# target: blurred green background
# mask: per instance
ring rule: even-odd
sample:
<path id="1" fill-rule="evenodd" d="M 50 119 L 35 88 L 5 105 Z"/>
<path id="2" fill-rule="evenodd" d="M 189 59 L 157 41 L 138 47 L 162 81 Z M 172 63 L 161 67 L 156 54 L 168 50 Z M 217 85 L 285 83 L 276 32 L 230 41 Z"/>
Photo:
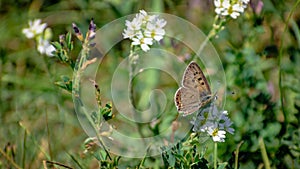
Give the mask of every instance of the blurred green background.
<path id="1" fill-rule="evenodd" d="M 98 163 L 92 158 L 83 157 L 83 142 L 86 136 L 77 119 L 72 100 L 71 94 L 55 86 L 54 82 L 59 80 L 61 75 L 67 75 L 72 77 L 72 70 L 54 58 L 40 55 L 36 50 L 36 43 L 32 40 L 28 40 L 22 33 L 22 29 L 28 26 L 28 20 L 39 18 L 53 30 L 53 41 L 57 41 L 59 35 L 68 32 L 72 32 L 72 22 L 77 23 L 84 33 L 88 29 L 89 20 L 93 17 L 98 28 L 120 17 L 135 13 L 142 9 L 151 12 L 161 12 L 176 15 L 185 19 L 197 26 L 206 34 L 210 31 L 215 16 L 213 2 L 208 0 L 153 0 L 149 1 L 129 0 L 125 1 L 121 0 L 91 1 L 87 0 L 44 1 L 40 0 L 32 1 L 8 1 L 0 0 L 0 89 L 0 149 L 11 147 L 14 151 L 13 158 L 16 164 L 23 168 L 42 168 L 42 160 L 51 160 L 60 162 L 74 167 L 95 168 Z M 229 20 L 217 38 L 213 38 L 212 42 L 220 56 L 226 73 L 227 89 L 227 98 L 225 107 L 234 123 L 235 135 L 228 135 L 225 143 L 219 145 L 219 158 L 223 161 L 229 161 L 229 169 L 234 159 L 233 152 L 241 141 L 245 141 L 240 148 L 240 160 L 241 168 L 263 168 L 263 161 L 258 141 L 261 136 L 264 140 L 268 155 L 272 168 L 300 168 L 300 113 L 300 30 L 300 8 L 295 6 L 298 1 L 270 0 L 262 1 L 264 5 L 261 11 L 257 8 L 258 0 L 252 0 L 244 14 L 234 20 Z M 120 47 L 112 55 L 114 64 L 106 64 L 109 71 L 113 70 L 118 63 L 118 56 L 124 57 L 129 54 Z M 164 167 L 159 157 L 148 159 L 148 167 Z M 122 167 L 137 165 L 140 159 L 133 160 L 121 158 Z M 0 154 L 0 168 L 8 168 L 12 165 Z M 75 49 L 72 53 L 75 60 L 80 49 L 80 43 L 74 38 Z"/>

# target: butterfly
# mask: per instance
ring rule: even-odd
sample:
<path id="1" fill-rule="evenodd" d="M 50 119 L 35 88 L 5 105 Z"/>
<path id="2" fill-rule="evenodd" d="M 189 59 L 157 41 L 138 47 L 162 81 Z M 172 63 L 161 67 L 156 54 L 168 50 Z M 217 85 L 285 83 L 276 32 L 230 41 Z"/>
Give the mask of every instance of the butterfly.
<path id="1" fill-rule="evenodd" d="M 203 73 L 199 66 L 196 62 L 192 61 L 187 67 L 184 73 L 182 81 L 182 86 L 176 91 L 174 99 L 178 112 L 184 113 L 183 115 L 185 116 L 193 113 L 203 107 L 207 105 L 212 101 L 214 97 L 211 92 L 211 90 L 206 78 Z"/>

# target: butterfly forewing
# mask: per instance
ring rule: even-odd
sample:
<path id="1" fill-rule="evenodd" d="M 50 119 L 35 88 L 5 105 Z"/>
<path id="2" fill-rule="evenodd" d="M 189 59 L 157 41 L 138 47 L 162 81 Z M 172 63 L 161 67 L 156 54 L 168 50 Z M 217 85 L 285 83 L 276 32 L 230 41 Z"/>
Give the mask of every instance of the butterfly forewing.
<path id="1" fill-rule="evenodd" d="M 182 85 L 187 88 L 192 90 L 196 90 L 201 94 L 199 95 L 204 96 L 211 95 L 211 91 L 208 83 L 207 80 L 202 71 L 196 62 L 191 62 L 186 69 L 184 73 Z"/>
<path id="2" fill-rule="evenodd" d="M 208 82 L 199 66 L 198 66 L 196 62 L 191 62 L 187 67 L 184 73 L 182 83 L 182 87 L 180 87 L 177 91 L 175 95 L 175 103 L 179 112 L 183 112 L 185 116 L 186 115 L 190 114 L 198 110 L 204 105 L 205 105 L 212 100 L 211 91 Z"/>

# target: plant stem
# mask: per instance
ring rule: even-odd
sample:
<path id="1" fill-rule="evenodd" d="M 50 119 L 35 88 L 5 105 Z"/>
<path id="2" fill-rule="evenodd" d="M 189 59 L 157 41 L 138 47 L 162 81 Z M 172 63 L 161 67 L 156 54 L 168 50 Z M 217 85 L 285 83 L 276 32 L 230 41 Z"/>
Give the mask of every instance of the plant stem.
<path id="1" fill-rule="evenodd" d="M 138 112 L 135 111 L 135 106 L 134 108 L 135 102 L 134 104 L 133 90 L 133 86 L 132 81 L 134 77 L 133 77 L 135 69 L 136 60 L 134 60 L 139 58 L 134 58 L 134 52 L 133 45 L 131 45 L 130 52 L 129 57 L 128 55 L 129 63 L 129 97 L 133 108 L 132 112 L 133 110 L 134 115 L 133 115 L 136 120 L 137 121 L 139 119 L 139 115 Z M 137 125 L 137 129 L 139 133 L 142 138 L 146 138 L 145 137 L 142 131 L 141 124 L 138 122 L 136 122 L 134 123 Z"/>
<path id="2" fill-rule="evenodd" d="M 50 159 L 49 153 L 48 155 L 46 152 L 46 150 L 45 152 L 42 146 L 41 146 L 31 134 L 23 124 L 20 120 L 19 124 L 21 128 L 22 127 L 26 133 L 26 137 L 27 135 L 29 139 L 30 138 L 32 142 L 33 142 L 36 147 L 38 147 L 42 154 L 48 159 Z"/>
<path id="3" fill-rule="evenodd" d="M 217 169 L 217 142 L 214 142 L 214 161 L 213 159 L 214 163 L 214 169 Z"/>
<path id="4" fill-rule="evenodd" d="M 300 1 L 300 0 L 298 0 L 294 5 L 286 20 L 285 29 L 284 27 L 284 32 L 282 34 L 280 45 L 279 57 L 278 57 L 279 75 L 279 91 L 280 95 L 281 109 L 284 116 L 284 125 L 283 127 L 285 130 L 288 123 L 288 112 L 286 110 L 284 104 L 285 106 L 284 92 L 284 88 L 282 84 L 282 79 L 283 73 L 281 67 L 281 62 L 283 55 L 283 46 L 284 36 L 286 32 L 289 25 L 289 22 L 291 17 L 294 12 Z"/>
<path id="5" fill-rule="evenodd" d="M 210 39 L 219 33 L 222 29 L 222 27 L 225 22 L 222 18 L 221 20 L 217 14 L 216 16 L 213 23 L 213 27 L 210 31 L 205 39 L 201 44 L 199 49 L 196 54 L 196 55 L 200 56 L 200 55 Z M 195 54 L 192 58 L 193 61 L 195 56 Z"/>
<path id="6" fill-rule="evenodd" d="M 244 141 L 241 141 L 238 145 L 236 150 L 235 153 L 235 164 L 234 169 L 238 169 L 238 160 L 239 150 Z"/>
<path id="7" fill-rule="evenodd" d="M 259 140 L 259 144 L 261 151 L 262 156 L 264 164 L 264 166 L 266 169 L 270 169 L 270 167 L 271 169 L 270 164 L 267 153 L 264 142 L 262 137 L 260 137 Z"/>
<path id="8" fill-rule="evenodd" d="M 47 169 L 47 163 L 54 165 L 56 165 L 69 169 L 73 169 L 73 168 L 61 163 L 52 161 L 45 160 L 43 161 L 44 169 L 46 167 Z"/>
<path id="9" fill-rule="evenodd" d="M 45 113 L 47 114 L 45 114 L 46 116 L 46 126 L 47 132 L 48 146 L 50 159 L 51 161 L 53 156 L 52 155 L 51 143 L 50 145 L 51 142 L 50 137 L 50 133 L 48 121 L 48 116 L 47 109 Z"/>
<path id="10" fill-rule="evenodd" d="M 76 108 L 75 106 L 76 111 L 78 111 L 83 112 L 88 121 L 92 127 L 96 135 L 96 137 L 101 147 L 101 149 L 102 147 L 111 161 L 112 159 L 108 151 L 105 147 L 97 129 L 90 115 L 85 108 L 80 98 L 80 85 L 81 75 L 84 70 L 85 66 L 84 65 L 87 60 L 87 56 L 89 55 L 89 49 L 88 44 L 82 44 L 83 48 L 77 65 L 75 66 L 74 71 L 73 84 L 73 88 L 72 92 L 74 104 L 81 107 Z M 104 159 L 103 156 L 102 159 Z"/>
<path id="11" fill-rule="evenodd" d="M 27 137 L 27 133 L 25 129 L 24 130 L 23 147 L 22 158 L 22 168 L 25 168 L 26 154 L 26 149 Z"/>

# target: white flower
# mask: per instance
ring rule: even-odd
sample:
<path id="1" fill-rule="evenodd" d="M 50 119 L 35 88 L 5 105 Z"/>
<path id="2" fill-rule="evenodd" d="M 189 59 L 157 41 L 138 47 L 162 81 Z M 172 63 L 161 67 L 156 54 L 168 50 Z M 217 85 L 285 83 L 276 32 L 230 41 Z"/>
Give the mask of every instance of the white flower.
<path id="1" fill-rule="evenodd" d="M 126 39 L 127 38 L 132 39 L 135 35 L 136 34 L 134 30 L 129 29 L 125 29 L 123 33 L 122 33 L 124 38 Z"/>
<path id="2" fill-rule="evenodd" d="M 224 11 L 224 10 L 229 8 L 230 6 L 230 1 L 228 0 L 215 0 L 214 3 L 216 8 L 215 11 L 218 15 L 221 15 Z"/>
<path id="3" fill-rule="evenodd" d="M 161 19 L 157 18 L 155 22 L 155 27 L 157 28 L 161 28 L 162 29 L 167 23 L 168 22 L 163 19 Z"/>
<path id="4" fill-rule="evenodd" d="M 142 10 L 140 10 L 140 12 L 134 16 L 136 17 L 130 21 L 126 20 L 125 23 L 126 28 L 124 30 L 122 34 L 125 39 L 128 38 L 132 41 L 132 45 L 140 46 L 143 51 L 147 51 L 150 50 L 150 46 L 153 44 L 153 40 L 159 41 L 164 38 L 162 37 L 165 35 L 165 31 L 163 28 L 166 24 L 167 23 L 164 19 L 160 19 L 157 15 L 148 15 L 146 11 Z"/>
<path id="5" fill-rule="evenodd" d="M 33 21 L 29 21 L 29 28 L 24 28 L 22 31 L 23 35 L 24 33 L 26 37 L 30 39 L 36 36 L 37 35 L 41 34 L 43 32 L 47 25 L 46 23 L 41 24 L 41 19 L 37 19 Z"/>
<path id="6" fill-rule="evenodd" d="M 139 36 L 136 38 L 131 39 L 133 40 L 132 45 L 140 45 L 142 49 L 142 50 L 146 52 L 146 51 L 150 50 L 149 44 L 150 45 L 152 45 L 153 44 L 152 39 L 153 38 L 146 38 L 142 36 Z"/>
<path id="7" fill-rule="evenodd" d="M 216 8 L 215 7 L 215 11 L 217 15 L 228 16 L 233 17 L 231 18 L 236 19 L 240 14 L 244 12 L 244 10 L 249 2 L 249 0 L 234 0 L 236 1 L 230 0 L 214 0 L 214 4 Z"/>
<path id="8" fill-rule="evenodd" d="M 228 15 L 229 15 L 234 19 L 235 19 L 241 14 L 237 11 L 235 11 L 231 8 L 227 10 L 226 10 L 221 14 L 225 16 Z"/>
<path id="9" fill-rule="evenodd" d="M 138 13 L 144 16 L 147 16 L 148 15 L 146 11 L 145 10 L 141 10 L 139 12 L 141 13 Z"/>
<path id="10" fill-rule="evenodd" d="M 142 29 L 141 28 L 141 24 L 142 24 L 138 18 L 134 18 L 131 22 L 127 20 L 125 21 L 126 23 L 125 24 L 129 30 L 133 30 L 134 31 Z"/>
<path id="11" fill-rule="evenodd" d="M 39 38 L 38 43 L 37 50 L 42 54 L 46 54 L 48 56 L 53 56 L 52 52 L 56 50 L 55 49 L 53 45 L 51 45 L 49 41 L 41 38 Z"/>
<path id="12" fill-rule="evenodd" d="M 148 15 L 146 11 L 142 10 L 141 9 L 139 14 L 137 14 L 137 18 L 138 16 L 140 20 L 141 19 L 143 23 L 151 22 L 155 20 L 158 16 L 159 15 Z"/>
<path id="13" fill-rule="evenodd" d="M 164 38 L 162 37 L 166 34 L 165 33 L 164 29 L 162 29 L 158 27 L 156 27 L 156 25 L 151 24 L 153 23 L 148 23 L 145 31 L 145 35 L 148 37 L 155 39 L 156 41 L 160 41 L 160 40 Z"/>
<path id="14" fill-rule="evenodd" d="M 214 142 L 223 142 L 225 141 L 225 137 L 226 131 L 220 130 L 217 128 L 210 128 L 208 129 L 208 133 L 211 137 L 212 136 Z"/>

